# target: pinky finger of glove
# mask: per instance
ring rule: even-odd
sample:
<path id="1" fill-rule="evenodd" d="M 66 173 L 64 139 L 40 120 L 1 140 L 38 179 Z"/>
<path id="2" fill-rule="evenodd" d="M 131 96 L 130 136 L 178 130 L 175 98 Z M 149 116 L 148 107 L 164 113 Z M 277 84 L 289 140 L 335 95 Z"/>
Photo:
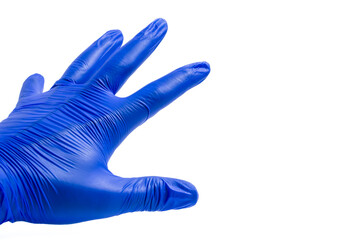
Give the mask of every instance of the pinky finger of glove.
<path id="1" fill-rule="evenodd" d="M 24 81 L 20 94 L 20 99 L 38 94 L 42 93 L 43 92 L 44 84 L 44 79 L 42 75 L 38 74 L 34 74 L 30 76 Z"/>

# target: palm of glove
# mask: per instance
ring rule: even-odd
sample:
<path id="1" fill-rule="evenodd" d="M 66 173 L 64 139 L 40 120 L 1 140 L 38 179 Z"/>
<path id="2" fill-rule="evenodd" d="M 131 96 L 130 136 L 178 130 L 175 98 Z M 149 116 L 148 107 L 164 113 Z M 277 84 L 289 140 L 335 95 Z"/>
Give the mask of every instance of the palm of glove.
<path id="1" fill-rule="evenodd" d="M 164 20 L 160 19 L 152 23 L 125 45 L 121 48 L 122 38 L 120 31 L 110 31 L 95 42 L 73 62 L 60 80 L 56 82 L 52 89 L 44 93 L 42 92 L 44 81 L 40 74 L 31 75 L 24 83 L 17 106 L 7 119 L 0 123 L 0 168 L 6 177 L 1 183 L 4 194 L 2 208 L 7 205 L 6 211 L 2 211 L 0 222 L 9 221 L 25 221 L 37 223 L 72 223 L 118 215 L 127 212 L 178 209 L 194 205 L 198 199 L 195 187 L 188 182 L 176 179 L 156 177 L 122 178 L 114 175 L 107 169 L 107 162 L 116 148 L 130 132 L 183 93 L 206 78 L 210 70 L 206 63 L 197 63 L 185 66 L 152 83 L 127 98 L 119 98 L 114 95 L 126 80 L 154 50 L 165 34 L 167 27 Z"/>

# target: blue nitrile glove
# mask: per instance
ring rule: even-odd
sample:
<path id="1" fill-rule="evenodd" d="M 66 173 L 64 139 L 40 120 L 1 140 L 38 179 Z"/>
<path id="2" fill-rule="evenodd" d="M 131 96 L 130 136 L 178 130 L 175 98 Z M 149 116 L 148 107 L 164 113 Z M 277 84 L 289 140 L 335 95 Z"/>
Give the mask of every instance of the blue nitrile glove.
<path id="1" fill-rule="evenodd" d="M 109 31 L 94 43 L 77 58 L 49 91 L 43 93 L 44 78 L 38 74 L 31 75 L 24 83 L 17 106 L 7 119 L 0 123 L 0 223 L 8 221 L 25 221 L 35 223 L 66 224 L 113 216 L 128 212 L 141 211 L 163 211 L 171 209 L 179 209 L 192 206 L 197 202 L 198 195 L 194 186 L 186 181 L 176 179 L 159 177 L 123 178 L 114 175 L 108 170 L 107 163 L 114 151 L 129 133 L 185 92 L 203 81 L 209 73 L 209 65 L 205 62 L 191 64 L 180 68 L 152 83 L 128 97 L 120 98 L 114 95 L 130 76 L 146 59 L 154 50 L 163 38 L 167 30 L 167 24 L 163 19 L 157 19 L 122 47 L 122 33 L 117 30 Z"/>

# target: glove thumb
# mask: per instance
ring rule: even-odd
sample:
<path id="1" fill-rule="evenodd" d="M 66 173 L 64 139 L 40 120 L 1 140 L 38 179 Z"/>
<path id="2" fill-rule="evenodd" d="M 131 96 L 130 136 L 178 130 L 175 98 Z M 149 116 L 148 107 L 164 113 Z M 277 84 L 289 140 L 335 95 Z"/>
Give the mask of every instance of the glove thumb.
<path id="1" fill-rule="evenodd" d="M 198 197 L 198 193 L 194 185 L 186 181 L 172 178 L 154 177 L 143 177 L 139 178 L 133 178 L 121 179 L 121 181 L 125 181 L 123 186 L 121 195 L 124 197 L 122 203 L 122 212 L 147 211 L 164 211 L 172 209 L 180 209 L 190 207 L 196 204 Z"/>
<path id="2" fill-rule="evenodd" d="M 38 94 L 42 93 L 43 92 L 44 84 L 44 79 L 42 75 L 38 74 L 34 74 L 30 76 L 24 81 L 20 94 L 20 99 Z"/>

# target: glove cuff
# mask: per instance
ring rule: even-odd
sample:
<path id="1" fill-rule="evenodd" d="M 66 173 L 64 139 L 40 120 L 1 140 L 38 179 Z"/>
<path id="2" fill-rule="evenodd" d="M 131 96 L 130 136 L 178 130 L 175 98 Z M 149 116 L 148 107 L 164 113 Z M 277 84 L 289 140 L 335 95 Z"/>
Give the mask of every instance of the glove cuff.
<path id="1" fill-rule="evenodd" d="M 14 222 L 14 220 L 12 212 L 10 206 L 9 197 L 10 191 L 8 181 L 5 172 L 0 168 L 0 224 L 1 224 L 8 221 Z"/>

